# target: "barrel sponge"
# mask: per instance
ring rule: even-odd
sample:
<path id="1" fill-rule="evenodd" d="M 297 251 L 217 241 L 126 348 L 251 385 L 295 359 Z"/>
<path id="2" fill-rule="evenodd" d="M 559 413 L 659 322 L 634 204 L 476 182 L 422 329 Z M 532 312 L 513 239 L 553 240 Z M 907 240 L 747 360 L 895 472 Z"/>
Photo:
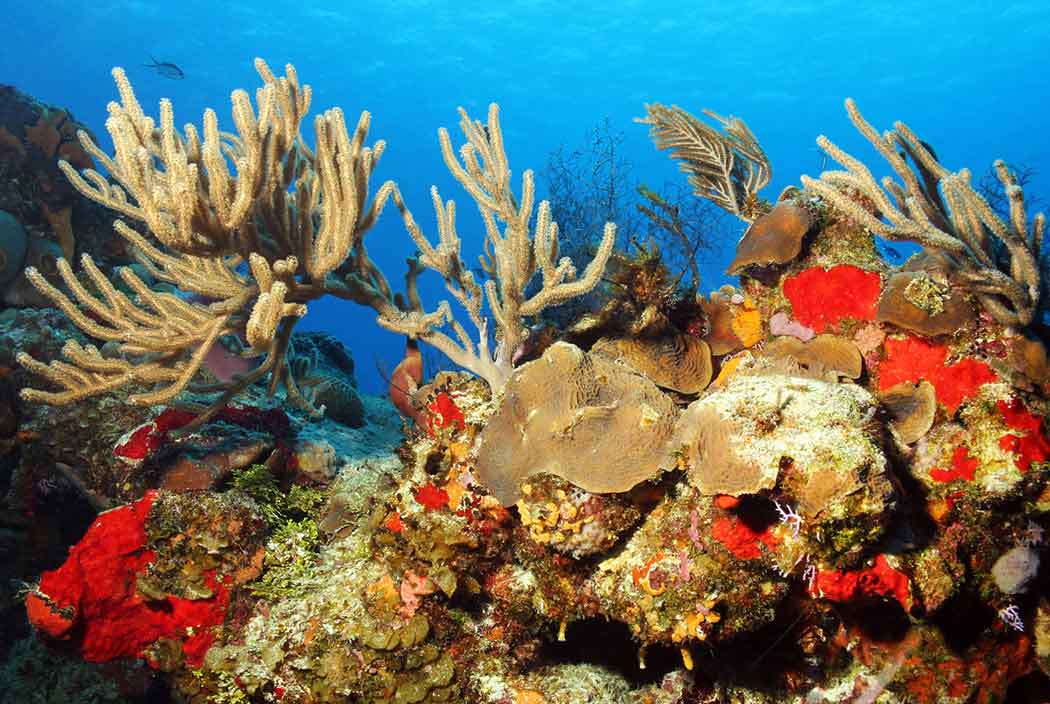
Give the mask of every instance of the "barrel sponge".
<path id="1" fill-rule="evenodd" d="M 10 213 L 0 210 L 0 286 L 8 284 L 18 276 L 23 268 L 28 247 L 28 234 L 20 222 Z"/>
<path id="2" fill-rule="evenodd" d="M 677 414 L 675 404 L 650 380 L 609 359 L 587 353 L 573 345 L 559 341 L 546 350 L 541 357 L 516 369 L 505 389 L 501 405 L 482 433 L 477 465 L 480 481 L 504 505 L 514 504 L 520 496 L 520 484 L 528 476 L 543 472 L 556 475 L 591 493 L 621 493 L 660 473 Z"/>

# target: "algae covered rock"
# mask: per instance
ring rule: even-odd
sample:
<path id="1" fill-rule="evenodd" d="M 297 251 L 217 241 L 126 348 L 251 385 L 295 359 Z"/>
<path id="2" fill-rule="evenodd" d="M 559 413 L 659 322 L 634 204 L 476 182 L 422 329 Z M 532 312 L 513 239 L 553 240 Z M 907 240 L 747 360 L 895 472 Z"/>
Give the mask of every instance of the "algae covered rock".
<path id="1" fill-rule="evenodd" d="M 616 544 L 622 535 L 638 523 L 641 514 L 638 509 L 624 494 L 596 494 L 587 492 L 558 477 L 541 473 L 530 478 L 522 486 L 522 496 L 516 504 L 522 524 L 528 531 L 531 539 L 556 551 L 578 559 L 604 552 Z"/>
<path id="2" fill-rule="evenodd" d="M 785 566 L 805 555 L 817 555 L 837 561 L 856 553 L 879 536 L 892 504 L 893 491 L 878 424 L 873 421 L 878 404 L 872 395 L 858 385 L 833 383 L 812 379 L 772 375 L 733 377 L 725 387 L 691 404 L 679 419 L 671 446 L 688 468 L 689 481 L 705 495 L 740 496 L 775 490 L 776 506 L 782 520 L 791 522 L 796 543 Z"/>
<path id="3" fill-rule="evenodd" d="M 0 210 L 0 287 L 5 286 L 12 281 L 21 273 L 25 260 L 28 247 L 28 234 L 20 222 L 10 213 Z"/>

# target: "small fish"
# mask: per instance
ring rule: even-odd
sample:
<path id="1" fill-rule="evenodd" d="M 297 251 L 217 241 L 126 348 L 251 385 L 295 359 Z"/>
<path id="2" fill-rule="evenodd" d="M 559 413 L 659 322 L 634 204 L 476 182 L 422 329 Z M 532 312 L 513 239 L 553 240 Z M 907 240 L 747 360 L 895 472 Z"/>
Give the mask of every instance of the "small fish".
<path id="1" fill-rule="evenodd" d="M 904 258 L 901 252 L 891 246 L 887 245 L 883 245 L 883 249 L 892 259 L 896 261 L 900 261 Z"/>
<path id="2" fill-rule="evenodd" d="M 145 64 L 146 67 L 156 69 L 157 73 L 167 78 L 174 79 L 181 79 L 185 78 L 185 74 L 176 64 L 169 62 L 159 62 L 151 56 L 152 64 Z"/>

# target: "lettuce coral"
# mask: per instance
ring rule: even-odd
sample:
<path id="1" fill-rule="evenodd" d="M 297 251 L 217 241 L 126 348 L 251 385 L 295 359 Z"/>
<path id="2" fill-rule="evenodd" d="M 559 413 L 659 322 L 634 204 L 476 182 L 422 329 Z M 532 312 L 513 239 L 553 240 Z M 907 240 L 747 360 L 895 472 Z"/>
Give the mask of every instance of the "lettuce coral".
<path id="1" fill-rule="evenodd" d="M 539 472 L 553 473 L 592 493 L 621 493 L 658 474 L 667 459 L 667 447 L 677 414 L 674 403 L 651 381 L 600 355 L 586 353 L 573 345 L 559 341 L 547 349 L 541 358 L 518 367 L 509 381 L 499 410 L 482 432 L 477 464 L 479 481 L 504 505 L 514 504 L 520 496 L 520 481 Z"/>

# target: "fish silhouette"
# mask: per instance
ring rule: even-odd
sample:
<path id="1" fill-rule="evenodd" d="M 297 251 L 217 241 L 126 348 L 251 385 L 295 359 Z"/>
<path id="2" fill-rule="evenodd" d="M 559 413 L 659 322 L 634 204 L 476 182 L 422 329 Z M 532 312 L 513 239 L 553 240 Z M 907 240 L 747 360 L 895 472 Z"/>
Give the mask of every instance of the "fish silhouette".
<path id="1" fill-rule="evenodd" d="M 185 74 L 176 64 L 169 62 L 159 62 L 151 56 L 152 64 L 145 64 L 146 67 L 156 69 L 157 73 L 167 78 L 174 79 L 181 79 L 185 78 Z"/>

